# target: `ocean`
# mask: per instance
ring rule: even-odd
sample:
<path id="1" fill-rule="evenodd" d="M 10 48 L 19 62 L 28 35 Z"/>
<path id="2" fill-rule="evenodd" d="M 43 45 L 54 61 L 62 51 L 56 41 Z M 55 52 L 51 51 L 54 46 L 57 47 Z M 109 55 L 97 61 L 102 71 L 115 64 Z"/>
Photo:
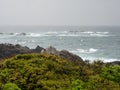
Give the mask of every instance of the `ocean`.
<path id="1" fill-rule="evenodd" d="M 59 50 L 63 50 L 64 49 L 69 51 L 80 56 L 81 57 L 85 60 L 91 60 L 91 61 L 99 59 L 105 62 L 120 60 L 120 27 L 118 26 L 0 26 L 0 43 L 4 43 L 19 44 L 24 46 L 28 46 L 30 48 L 34 48 L 38 45 L 45 48 L 52 46 Z"/>

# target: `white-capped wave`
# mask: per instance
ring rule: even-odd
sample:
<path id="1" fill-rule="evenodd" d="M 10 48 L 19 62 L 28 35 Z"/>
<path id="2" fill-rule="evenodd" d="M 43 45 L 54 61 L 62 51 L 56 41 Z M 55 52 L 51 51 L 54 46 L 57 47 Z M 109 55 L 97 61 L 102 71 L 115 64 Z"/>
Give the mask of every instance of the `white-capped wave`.
<path id="1" fill-rule="evenodd" d="M 90 36 L 99 37 L 108 37 L 109 36 L 109 32 L 93 32 L 95 33 L 90 33 Z"/>
<path id="2" fill-rule="evenodd" d="M 102 34 L 96 33 L 92 33 L 94 34 L 90 34 L 90 36 L 95 37 L 108 37 L 109 35 Z"/>
<path id="3" fill-rule="evenodd" d="M 80 35 L 74 34 L 60 34 L 56 36 L 65 36 L 63 37 L 67 36 L 76 37 Z"/>
<path id="4" fill-rule="evenodd" d="M 84 60 L 89 60 L 92 64 L 93 61 L 100 60 L 104 62 L 111 62 L 116 61 L 120 61 L 120 59 L 113 58 L 109 58 L 101 57 L 93 56 L 85 50 L 83 49 L 77 49 L 79 50 L 71 51 L 71 52 L 79 56 Z M 91 51 L 95 51 L 96 53 L 96 50 L 92 49 L 91 50 Z"/>
<path id="5" fill-rule="evenodd" d="M 54 32 L 51 31 L 46 33 L 59 33 L 54 31 L 52 31 Z"/>
<path id="6" fill-rule="evenodd" d="M 72 52 L 76 54 L 82 53 L 83 54 L 88 53 L 86 54 L 93 53 L 94 53 L 98 51 L 98 49 L 90 48 L 88 49 L 77 49 L 70 52 Z"/>
<path id="7" fill-rule="evenodd" d="M 65 35 L 61 35 L 61 34 L 58 36 L 74 36 L 87 37 L 106 37 L 110 36 L 109 33 L 110 32 L 102 32 L 88 31 L 83 31 L 75 32 L 77 31 L 74 32 L 73 30 L 72 32 L 68 32 L 67 35 L 65 32 Z"/>
<path id="8" fill-rule="evenodd" d="M 95 33 L 102 34 L 109 34 L 109 32 L 97 32 Z"/>
<path id="9" fill-rule="evenodd" d="M 111 62 L 116 61 L 120 61 L 120 60 L 113 58 L 109 58 L 97 57 L 82 57 L 83 60 L 90 60 L 90 62 L 97 61 L 95 60 L 100 60 L 104 62 Z"/>
<path id="10" fill-rule="evenodd" d="M 30 33 L 26 35 L 28 36 L 26 37 L 38 37 L 43 36 L 41 34 L 37 33 Z"/>
<path id="11" fill-rule="evenodd" d="M 35 37 L 48 36 L 56 36 L 60 37 L 58 36 L 71 37 L 78 37 L 76 36 L 83 37 L 106 37 L 110 36 L 109 33 L 110 32 L 100 32 L 86 31 L 81 31 L 77 32 L 75 31 L 74 33 L 74 29 L 72 32 L 66 31 L 50 31 L 46 32 L 32 33 L 23 33 L 25 32 L 21 33 L 1 33 L 0 36 L 8 35 L 9 36 L 17 36 L 26 37 L 24 36 L 31 37 Z"/>
<path id="12" fill-rule="evenodd" d="M 85 31 L 80 33 L 87 34 L 91 34 L 95 32 L 89 31 Z"/>
<path id="13" fill-rule="evenodd" d="M 91 48 L 90 47 L 89 52 L 93 53 L 97 51 L 98 49 Z"/>
<path id="14" fill-rule="evenodd" d="M 5 38 L 9 38 L 13 36 L 14 35 L 10 35 L 9 33 L 1 33 L 0 36 L 0 38 L 3 38 L 1 39 Z"/>
<path id="15" fill-rule="evenodd" d="M 19 35 L 19 33 L 9 33 L 9 35 L 15 36 Z"/>
<path id="16" fill-rule="evenodd" d="M 85 32 L 81 32 L 82 36 L 85 36 L 90 37 L 88 36 L 93 37 L 108 37 L 109 36 L 109 32 L 99 32 L 87 31 L 83 31 Z"/>

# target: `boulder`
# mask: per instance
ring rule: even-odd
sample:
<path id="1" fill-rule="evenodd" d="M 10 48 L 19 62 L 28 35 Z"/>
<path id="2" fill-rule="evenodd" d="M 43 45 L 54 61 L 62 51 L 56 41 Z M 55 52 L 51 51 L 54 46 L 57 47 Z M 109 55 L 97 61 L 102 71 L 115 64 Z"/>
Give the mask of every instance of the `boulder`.
<path id="1" fill-rule="evenodd" d="M 115 65 L 120 65 L 120 61 L 112 61 L 114 62 L 110 62 L 110 64 Z"/>
<path id="2" fill-rule="evenodd" d="M 9 57 L 16 54 L 29 53 L 32 51 L 27 47 L 24 47 L 17 44 L 18 45 L 8 44 L 0 44 L 0 59 L 3 58 Z"/>
<path id="3" fill-rule="evenodd" d="M 43 53 L 48 54 L 59 55 L 59 51 L 55 50 L 57 49 L 51 46 L 47 48 L 42 51 Z"/>
<path id="4" fill-rule="evenodd" d="M 34 49 L 29 49 L 28 47 L 19 45 L 19 44 L 14 45 L 12 44 L 0 44 L 0 59 L 10 57 L 17 54 L 21 54 L 32 53 L 37 53 L 41 52 L 41 51 L 43 48 L 39 46 L 38 46 Z"/>
<path id="5" fill-rule="evenodd" d="M 39 46 L 38 45 L 35 49 L 31 49 L 25 46 L 22 46 L 18 44 L 15 45 L 11 44 L 0 44 L 0 59 L 10 57 L 17 54 L 21 54 L 32 53 L 40 53 L 41 52 L 47 54 L 51 54 L 67 59 L 73 61 L 79 61 L 83 62 L 83 59 L 80 57 L 74 54 L 69 52 L 70 51 L 64 50 L 60 51 L 56 50 L 57 49 L 51 46 L 45 49 Z"/>
<path id="6" fill-rule="evenodd" d="M 51 46 L 47 48 L 42 51 L 44 53 L 48 54 L 52 54 L 66 59 L 73 61 L 82 61 L 84 60 L 80 57 L 74 54 L 69 52 L 70 51 L 65 50 L 59 51 L 55 49 L 57 48 L 55 48 Z"/>
<path id="7" fill-rule="evenodd" d="M 31 52 L 35 53 L 39 53 L 45 48 L 43 48 L 39 46 L 38 45 L 35 49 L 31 49 Z"/>
<path id="8" fill-rule="evenodd" d="M 83 59 L 77 55 L 74 54 L 69 52 L 70 51 L 64 50 L 63 50 L 59 52 L 59 56 L 65 58 L 69 60 L 76 61 L 83 61 Z"/>

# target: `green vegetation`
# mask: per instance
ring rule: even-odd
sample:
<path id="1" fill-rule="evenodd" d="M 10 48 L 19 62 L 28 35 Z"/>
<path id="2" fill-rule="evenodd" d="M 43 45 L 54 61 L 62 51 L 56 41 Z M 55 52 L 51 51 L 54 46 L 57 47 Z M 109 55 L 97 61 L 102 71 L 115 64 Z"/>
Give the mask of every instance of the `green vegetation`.
<path id="1" fill-rule="evenodd" d="M 5 84 L 2 88 L 2 90 L 21 90 L 16 84 L 12 83 L 9 83 Z"/>
<path id="2" fill-rule="evenodd" d="M 72 61 L 61 58 L 54 55 L 40 54 L 25 54 L 21 55 L 16 55 L 15 57 L 1 61 L 0 64 L 0 90 L 119 90 L 120 88 L 120 66 L 108 66 L 102 63 L 104 62 L 101 61 L 95 61 L 92 63 L 90 64 L 87 60 L 84 64 L 84 65 L 79 62 L 80 61 L 76 62 Z"/>

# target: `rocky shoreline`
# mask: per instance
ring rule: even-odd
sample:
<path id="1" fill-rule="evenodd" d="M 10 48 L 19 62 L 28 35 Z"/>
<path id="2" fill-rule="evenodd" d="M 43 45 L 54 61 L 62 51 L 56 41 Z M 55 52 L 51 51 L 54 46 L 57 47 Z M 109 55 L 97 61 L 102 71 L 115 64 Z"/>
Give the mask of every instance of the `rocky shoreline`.
<path id="1" fill-rule="evenodd" d="M 4 44 L 0 44 L 0 60 L 6 58 L 8 58 L 14 56 L 18 54 L 22 54 L 35 53 L 41 53 L 52 54 L 66 59 L 74 61 L 79 61 L 83 63 L 84 63 L 83 59 L 77 55 L 74 54 L 69 52 L 70 51 L 64 50 L 60 50 L 62 51 L 55 50 L 57 49 L 51 46 L 45 49 L 45 48 L 38 46 L 34 49 L 30 49 L 30 48 L 26 46 L 22 46 L 18 44 L 15 45 L 6 43 Z M 107 63 L 109 64 L 116 65 L 120 65 L 120 61 L 114 61 L 112 62 Z"/>

